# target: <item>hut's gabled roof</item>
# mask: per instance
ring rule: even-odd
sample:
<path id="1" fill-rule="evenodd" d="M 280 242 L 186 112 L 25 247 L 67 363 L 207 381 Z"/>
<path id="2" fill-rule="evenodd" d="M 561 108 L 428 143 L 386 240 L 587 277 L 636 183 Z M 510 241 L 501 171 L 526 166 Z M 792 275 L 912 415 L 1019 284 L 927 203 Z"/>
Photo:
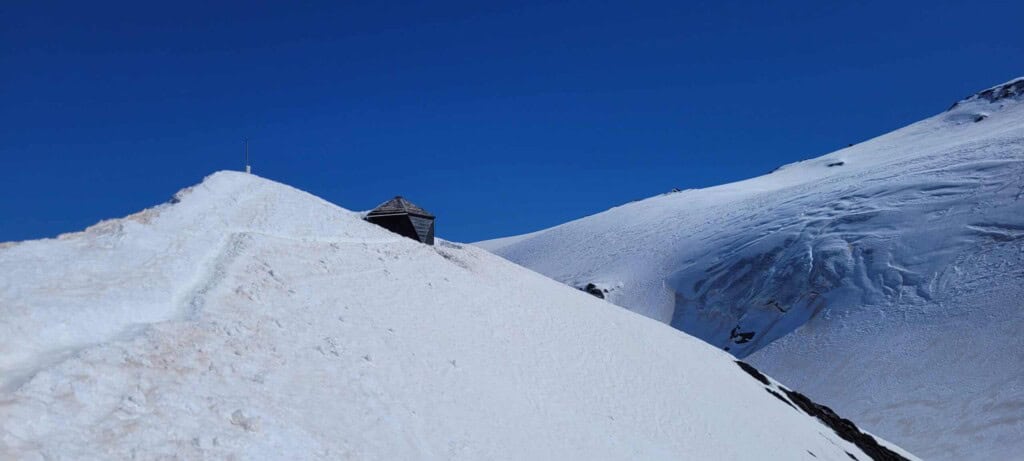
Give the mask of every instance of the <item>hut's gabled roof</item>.
<path id="1" fill-rule="evenodd" d="M 367 214 L 367 217 L 382 216 L 410 214 L 424 217 L 435 218 L 432 214 L 405 199 L 401 196 L 397 196 L 392 199 L 385 202 L 378 206 Z"/>

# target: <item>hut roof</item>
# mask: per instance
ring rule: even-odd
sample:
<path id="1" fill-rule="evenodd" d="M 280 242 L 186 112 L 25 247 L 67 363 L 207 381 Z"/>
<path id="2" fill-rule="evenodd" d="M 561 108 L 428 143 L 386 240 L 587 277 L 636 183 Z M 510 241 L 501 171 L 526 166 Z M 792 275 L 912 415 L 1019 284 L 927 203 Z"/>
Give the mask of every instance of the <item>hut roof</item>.
<path id="1" fill-rule="evenodd" d="M 401 196 L 397 196 L 378 206 L 368 213 L 366 217 L 383 216 L 410 214 L 425 217 L 434 218 L 434 216 L 425 210 L 407 200 Z"/>

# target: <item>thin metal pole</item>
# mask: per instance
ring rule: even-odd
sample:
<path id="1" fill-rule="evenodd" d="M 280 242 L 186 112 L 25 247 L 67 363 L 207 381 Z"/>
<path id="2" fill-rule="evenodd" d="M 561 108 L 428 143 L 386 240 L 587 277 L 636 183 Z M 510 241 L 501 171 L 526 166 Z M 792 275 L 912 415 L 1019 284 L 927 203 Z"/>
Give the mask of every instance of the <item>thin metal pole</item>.
<path id="1" fill-rule="evenodd" d="M 251 167 L 249 161 L 248 140 L 247 136 L 244 141 L 245 151 L 245 172 L 247 173 L 251 173 Z"/>

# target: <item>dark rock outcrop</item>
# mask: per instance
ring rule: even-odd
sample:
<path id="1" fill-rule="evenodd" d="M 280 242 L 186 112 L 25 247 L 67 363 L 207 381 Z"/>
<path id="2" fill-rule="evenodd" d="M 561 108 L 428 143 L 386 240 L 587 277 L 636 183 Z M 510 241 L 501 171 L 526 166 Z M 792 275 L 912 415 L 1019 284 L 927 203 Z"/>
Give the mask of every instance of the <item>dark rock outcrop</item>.
<path id="1" fill-rule="evenodd" d="M 768 392 L 791 407 L 798 408 L 804 413 L 817 419 L 830 428 L 841 438 L 855 445 L 875 461 L 909 461 L 905 457 L 879 444 L 875 438 L 869 434 L 862 432 L 853 422 L 838 415 L 829 407 L 814 402 L 806 396 L 800 393 L 772 383 L 768 378 L 753 366 L 742 361 L 736 361 L 737 365 L 745 372 L 764 385 Z M 773 387 L 784 393 L 785 397 L 777 392 Z M 847 453 L 853 459 L 858 459 L 853 454 Z"/>
<path id="2" fill-rule="evenodd" d="M 1024 97 L 1024 76 L 1000 85 L 995 86 L 977 93 L 953 104 L 948 110 L 958 107 L 962 103 L 969 101 L 982 99 L 992 103 L 1000 100 L 1020 97 Z M 975 120 L 976 122 L 981 120 Z"/>
<path id="3" fill-rule="evenodd" d="M 603 290 L 595 285 L 594 283 L 589 283 L 583 288 L 580 289 L 596 297 L 603 299 L 605 298 L 605 294 L 608 290 Z"/>

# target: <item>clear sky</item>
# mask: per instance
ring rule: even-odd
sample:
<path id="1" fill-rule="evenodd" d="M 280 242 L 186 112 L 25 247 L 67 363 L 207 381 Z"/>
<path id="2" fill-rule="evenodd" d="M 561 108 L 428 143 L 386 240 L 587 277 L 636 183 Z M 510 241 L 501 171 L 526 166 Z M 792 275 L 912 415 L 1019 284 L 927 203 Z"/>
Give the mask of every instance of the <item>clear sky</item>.
<path id="1" fill-rule="evenodd" d="M 242 167 L 242 138 L 250 137 L 255 173 L 311 192 L 352 210 L 368 209 L 398 193 L 438 215 L 438 235 L 451 240 L 471 241 L 533 231 L 673 189 L 703 187 L 759 175 L 788 162 L 814 157 L 941 112 L 960 97 L 1024 74 L 1024 2 L 779 2 L 681 1 L 647 2 L 247 2 L 80 2 L 3 2 L 0 20 L 0 241 L 50 237 L 157 204 L 214 171 Z"/>

